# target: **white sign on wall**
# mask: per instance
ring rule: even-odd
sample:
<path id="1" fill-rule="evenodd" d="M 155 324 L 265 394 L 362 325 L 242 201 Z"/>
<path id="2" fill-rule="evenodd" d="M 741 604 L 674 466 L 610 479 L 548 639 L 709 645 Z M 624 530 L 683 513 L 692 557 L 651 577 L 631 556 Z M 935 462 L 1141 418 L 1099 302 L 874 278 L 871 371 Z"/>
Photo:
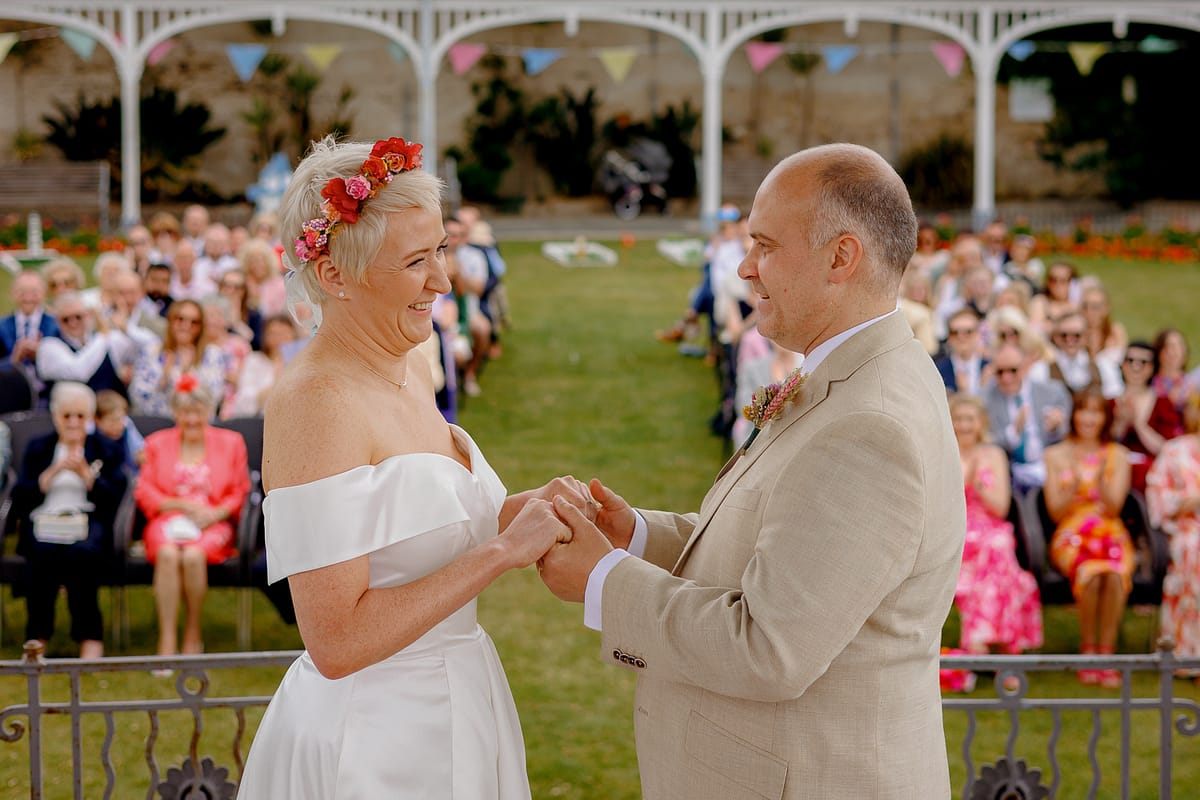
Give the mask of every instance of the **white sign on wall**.
<path id="1" fill-rule="evenodd" d="M 1055 111 L 1054 99 L 1051 93 L 1051 82 L 1049 78 L 1026 78 L 1011 80 L 1009 86 L 1009 116 L 1013 121 L 1024 122 L 1047 122 L 1053 119 Z"/>

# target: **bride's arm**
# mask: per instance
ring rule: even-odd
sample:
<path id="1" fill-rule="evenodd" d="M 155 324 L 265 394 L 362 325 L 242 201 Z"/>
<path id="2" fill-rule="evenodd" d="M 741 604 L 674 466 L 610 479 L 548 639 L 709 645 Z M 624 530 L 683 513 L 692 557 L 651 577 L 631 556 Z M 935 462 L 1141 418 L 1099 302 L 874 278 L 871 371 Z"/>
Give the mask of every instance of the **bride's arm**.
<path id="1" fill-rule="evenodd" d="M 547 502 L 535 499 L 527 503 L 503 534 L 477 546 L 440 569 L 407 585 L 370 589 L 368 555 L 293 575 L 289 579 L 299 629 L 310 657 L 322 675 L 335 680 L 387 658 L 407 646 L 464 605 L 506 570 L 524 567 L 540 558 L 556 541 L 570 535 Z M 290 385 L 284 384 L 268 402 L 265 434 L 264 469 L 270 488 L 296 485 L 342 472 L 362 463 L 362 453 L 370 451 L 365 428 L 330 419 L 330 408 L 339 410 L 335 416 L 343 420 L 355 406 L 347 388 L 334 382 L 308 381 L 304 386 Z"/>

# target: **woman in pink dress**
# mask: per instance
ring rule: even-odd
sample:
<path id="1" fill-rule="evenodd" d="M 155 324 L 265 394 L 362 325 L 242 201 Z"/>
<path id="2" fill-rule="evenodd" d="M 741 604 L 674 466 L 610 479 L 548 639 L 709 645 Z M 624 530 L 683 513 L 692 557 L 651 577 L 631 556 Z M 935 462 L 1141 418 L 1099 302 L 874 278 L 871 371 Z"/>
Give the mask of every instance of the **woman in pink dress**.
<path id="1" fill-rule="evenodd" d="M 143 535 L 147 560 L 154 565 L 154 588 L 159 624 L 159 655 L 173 655 L 181 648 L 177 637 L 177 619 L 181 600 L 186 609 L 181 649 L 184 654 L 202 653 L 201 610 L 207 588 L 207 565 L 220 563 L 236 553 L 235 528 L 250 490 L 247 450 L 240 433 L 207 425 L 216 401 L 194 375 L 186 374 L 177 381 L 172 404 L 177 425 L 146 437 L 145 457 L 134 495 L 148 522 Z"/>
<path id="2" fill-rule="evenodd" d="M 1079 612 L 1082 650 L 1083 654 L 1113 654 L 1118 632 L 1132 582 L 1135 561 L 1132 540 L 1120 516 L 1130 489 L 1131 469 L 1127 449 L 1111 440 L 1112 410 L 1099 389 L 1091 388 L 1075 393 L 1070 433 L 1065 440 L 1047 449 L 1043 456 L 1048 471 L 1043 493 L 1047 510 L 1056 527 L 1048 554 L 1053 565 L 1069 579 Z M 1120 686 L 1120 674 L 1115 671 L 1081 670 L 1078 676 L 1083 683 L 1099 683 L 1112 689 Z"/>
<path id="3" fill-rule="evenodd" d="M 1170 563 L 1163 586 L 1162 629 L 1164 634 L 1172 636 L 1176 643 L 1176 654 L 1182 656 L 1200 656 L 1200 434 L 1200 396 L 1192 396 L 1184 410 L 1185 434 L 1167 442 L 1156 459 L 1147 479 L 1147 498 L 1151 523 L 1169 535 Z"/>
<path id="4" fill-rule="evenodd" d="M 961 619 L 960 648 L 973 653 L 985 653 L 993 646 L 1008 654 L 1042 646 L 1043 641 L 1042 614 L 1038 589 L 1035 578 L 1018 565 L 1013 527 L 1006 519 L 1011 501 L 1011 490 L 1006 456 L 1001 448 L 982 441 L 990 426 L 984 405 L 977 397 L 959 393 L 950 399 L 950 410 L 961 458 L 966 496 L 967 522 L 962 565 L 955 596 Z"/>

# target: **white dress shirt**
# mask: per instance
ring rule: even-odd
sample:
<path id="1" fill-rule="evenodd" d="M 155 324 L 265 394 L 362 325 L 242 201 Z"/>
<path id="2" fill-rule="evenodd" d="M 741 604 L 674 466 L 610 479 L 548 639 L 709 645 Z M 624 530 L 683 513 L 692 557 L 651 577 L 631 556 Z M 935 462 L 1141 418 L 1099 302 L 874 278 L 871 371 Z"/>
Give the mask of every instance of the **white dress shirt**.
<path id="1" fill-rule="evenodd" d="M 134 363 L 139 351 L 138 345 L 122 332 L 115 330 L 105 333 L 96 333 L 85 343 L 74 342 L 81 347 L 76 353 L 62 338 L 48 337 L 42 339 L 38 346 L 36 361 L 37 372 L 43 380 L 52 381 L 68 380 L 86 383 L 101 365 L 106 355 L 110 357 L 115 368 Z"/>
<path id="2" fill-rule="evenodd" d="M 648 535 L 647 525 L 643 517 L 635 510 L 635 528 L 628 550 L 615 548 L 604 556 L 593 568 L 586 584 L 584 602 L 584 624 L 594 630 L 602 630 L 602 593 L 604 584 L 613 567 L 623 559 L 632 555 L 641 557 L 644 553 Z M 855 326 L 832 337 L 813 349 L 812 353 L 801 356 L 801 368 L 804 375 L 810 374 L 839 346 L 860 331 L 897 313 L 901 313 L 899 305 L 893 310 Z"/>

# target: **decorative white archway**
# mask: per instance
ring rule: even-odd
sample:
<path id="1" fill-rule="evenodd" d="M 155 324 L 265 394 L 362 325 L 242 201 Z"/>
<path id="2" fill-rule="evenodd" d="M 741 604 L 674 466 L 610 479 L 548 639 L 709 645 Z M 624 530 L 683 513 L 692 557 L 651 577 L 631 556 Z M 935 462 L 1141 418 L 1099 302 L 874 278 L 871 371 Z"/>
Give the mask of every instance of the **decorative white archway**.
<path id="1" fill-rule="evenodd" d="M 411 55 L 420 88 L 419 131 L 430 152 L 437 152 L 436 81 L 442 59 L 452 44 L 480 31 L 532 22 L 561 21 L 570 35 L 584 19 L 653 29 L 679 39 L 697 56 L 703 81 L 701 168 L 701 217 L 712 221 L 721 198 L 722 83 L 730 54 L 753 37 L 769 30 L 840 21 L 853 38 L 862 22 L 890 23 L 930 30 L 961 44 L 971 61 L 976 80 L 973 213 L 978 223 L 992 218 L 995 207 L 995 77 L 1006 49 L 1025 36 L 1054 28 L 1093 23 L 1112 23 L 1114 38 L 1124 38 L 1130 23 L 1148 23 L 1200 31 L 1200 3 L 1189 0 L 1163 0 L 1132 5 L 1126 0 L 1014 0 L 991 2 L 972 0 L 849 0 L 835 5 L 822 0 L 621 0 L 601 4 L 590 0 L 253 0 L 28 0 L 1 13 L 6 17 L 78 29 L 91 35 L 112 54 L 120 78 L 122 106 L 122 222 L 127 225 L 140 218 L 138 86 L 148 54 L 155 45 L 184 31 L 226 22 L 268 19 L 277 35 L 284 31 L 288 20 L 314 20 L 370 30 L 394 42 Z"/>

